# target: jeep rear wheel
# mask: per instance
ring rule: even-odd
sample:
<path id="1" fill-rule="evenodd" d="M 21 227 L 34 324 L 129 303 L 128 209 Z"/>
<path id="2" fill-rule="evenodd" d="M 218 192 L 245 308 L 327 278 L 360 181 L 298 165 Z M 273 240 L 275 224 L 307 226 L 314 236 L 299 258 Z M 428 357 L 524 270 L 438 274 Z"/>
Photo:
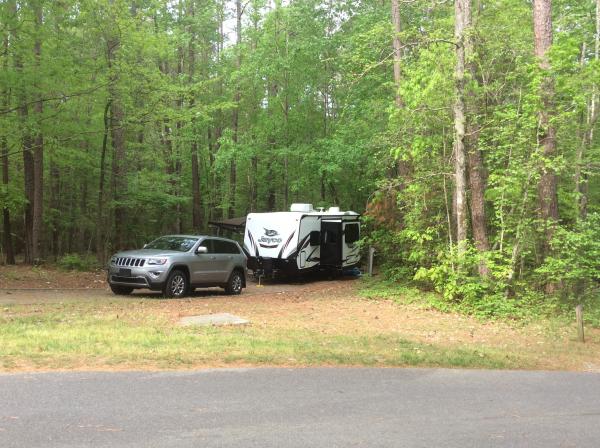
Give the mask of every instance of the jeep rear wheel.
<path id="1" fill-rule="evenodd" d="M 232 273 L 225 288 L 225 293 L 232 295 L 237 295 L 241 293 L 243 286 L 243 278 L 240 272 L 236 270 L 232 272 Z"/>
<path id="2" fill-rule="evenodd" d="M 110 285 L 110 287 L 113 293 L 117 295 L 128 295 L 132 293 L 133 289 L 132 287 L 123 286 L 117 285 Z"/>
<path id="3" fill-rule="evenodd" d="M 168 298 L 180 298 L 185 296 L 189 289 L 189 286 L 186 274 L 182 271 L 177 269 L 170 273 L 166 283 L 163 291 L 163 295 Z"/>

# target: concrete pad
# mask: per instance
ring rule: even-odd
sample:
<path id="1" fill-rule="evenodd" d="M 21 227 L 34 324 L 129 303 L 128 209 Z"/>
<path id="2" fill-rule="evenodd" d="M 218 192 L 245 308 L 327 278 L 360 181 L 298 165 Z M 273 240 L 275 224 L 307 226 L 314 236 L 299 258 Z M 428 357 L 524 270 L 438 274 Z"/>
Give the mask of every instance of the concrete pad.
<path id="1" fill-rule="evenodd" d="M 215 326 L 238 325 L 245 325 L 250 323 L 250 321 L 228 313 L 220 313 L 216 314 L 183 317 L 179 322 L 181 326 Z"/>

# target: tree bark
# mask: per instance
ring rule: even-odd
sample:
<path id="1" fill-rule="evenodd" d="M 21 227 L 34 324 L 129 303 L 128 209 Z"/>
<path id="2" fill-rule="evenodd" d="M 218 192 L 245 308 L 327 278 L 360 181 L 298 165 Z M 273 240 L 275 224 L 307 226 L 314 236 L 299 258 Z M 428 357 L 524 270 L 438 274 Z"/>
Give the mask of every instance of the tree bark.
<path id="1" fill-rule="evenodd" d="M 116 32 L 112 34 L 107 41 L 107 56 L 109 72 L 109 83 L 108 87 L 110 104 L 109 118 L 111 142 L 113 150 L 112 167 L 111 173 L 112 179 L 111 183 L 112 197 L 115 203 L 114 210 L 114 228 L 115 234 L 113 240 L 115 245 L 115 249 L 121 249 L 125 246 L 126 224 L 126 208 L 121 202 L 126 194 L 127 182 L 126 184 L 125 151 L 125 147 L 124 112 L 118 87 L 119 76 L 115 64 L 117 59 L 120 46 L 120 39 Z M 115 0 L 110 0 L 111 6 Z"/>
<path id="2" fill-rule="evenodd" d="M 401 28 L 401 20 L 400 15 L 399 0 L 392 0 L 391 4 L 392 14 L 392 21 L 394 29 L 393 47 L 394 55 L 393 66 L 395 90 L 395 103 L 398 108 L 402 107 L 402 100 L 399 89 L 400 89 L 401 73 L 401 51 L 402 51 L 400 38 Z"/>
<path id="3" fill-rule="evenodd" d="M 43 162 L 44 140 L 41 127 L 42 123 L 43 104 L 40 81 L 37 77 L 36 94 L 35 92 L 36 100 L 34 104 L 34 111 L 36 115 L 36 123 L 37 127 L 34 139 L 33 160 L 33 197 L 32 220 L 32 236 L 31 240 L 32 248 L 32 258 L 34 263 L 38 263 L 41 259 L 42 243 L 43 207 Z M 41 67 L 41 51 L 42 47 L 41 36 L 41 29 L 43 21 L 43 14 L 41 2 L 36 1 L 34 10 L 35 18 L 35 26 L 34 57 L 36 70 L 39 75 Z"/>
<path id="4" fill-rule="evenodd" d="M 50 245 L 51 253 L 55 262 L 58 258 L 59 254 L 59 240 L 60 236 L 59 221 L 58 217 L 61 210 L 64 210 L 65 202 L 61 201 L 60 194 L 60 171 L 55 159 L 51 153 L 49 158 L 50 182 L 50 195 L 49 202 L 51 222 L 50 223 Z M 74 215 L 73 213 L 74 207 L 71 206 L 71 215 L 69 218 L 69 222 L 74 222 Z M 71 243 L 74 238 L 69 238 L 69 243 Z"/>
<path id="5" fill-rule="evenodd" d="M 6 264 L 15 264 L 14 250 L 13 248 L 10 211 L 8 207 L 4 205 L 3 210 L 3 237 L 2 244 L 4 248 L 5 260 Z M 8 143 L 6 135 L 2 134 L 0 141 L 0 147 L 2 163 L 2 182 L 7 188 L 9 184 L 9 172 Z M 7 32 L 4 36 L 3 40 L 4 58 L 3 68 L 7 73 L 10 47 L 9 42 L 9 33 Z M 2 93 L 2 108 L 7 109 L 10 104 L 10 94 L 8 89 L 4 89 Z M 8 14 L 13 14 L 14 2 L 10 2 L 7 9 Z"/>
<path id="6" fill-rule="evenodd" d="M 598 90 L 597 85 L 594 85 L 591 98 L 588 104 L 587 116 L 585 123 L 584 135 L 581 146 L 578 151 L 577 158 L 576 176 L 575 177 L 579 216 L 583 219 L 587 218 L 588 207 L 589 185 L 588 181 L 589 161 L 586 161 L 585 154 L 586 150 L 593 144 L 595 125 L 599 115 L 598 98 Z M 600 56 L 600 0 L 596 0 L 595 17 L 594 59 L 597 62 Z M 582 49 L 582 64 L 585 51 Z"/>
<path id="7" fill-rule="evenodd" d="M 200 171 L 198 151 L 198 143 L 195 134 L 195 125 L 196 121 L 193 117 L 191 121 L 192 128 L 191 157 L 192 206 L 192 227 L 196 232 L 200 232 L 203 226 L 202 203 L 200 180 Z M 189 79 L 190 85 L 194 84 L 196 52 L 195 44 L 196 36 L 194 26 L 189 27 L 190 38 L 188 52 L 188 63 Z M 195 12 L 194 3 L 192 0 L 189 4 L 188 15 L 195 18 Z M 193 93 L 190 100 L 189 108 L 193 110 L 195 105 L 195 98 Z M 192 117 L 195 115 L 192 112 Z"/>
<path id="8" fill-rule="evenodd" d="M 12 236 L 10 214 L 9 208 L 6 205 L 3 209 L 3 239 L 2 243 L 4 248 L 5 256 L 5 262 L 8 264 L 15 264 L 15 260 L 12 240 Z M 8 147 L 6 136 L 3 135 L 0 140 L 0 144 L 2 161 L 2 181 L 5 186 L 8 186 L 9 182 L 9 170 Z"/>
<path id="9" fill-rule="evenodd" d="M 104 217 L 105 178 L 106 172 L 105 165 L 110 128 L 109 113 L 111 106 L 111 99 L 108 97 L 104 110 L 103 118 L 104 128 L 103 138 L 100 161 L 100 172 L 98 194 L 96 222 L 96 250 L 98 257 L 101 262 L 105 261 L 104 233 L 103 232 L 105 226 Z"/>
<path id="10" fill-rule="evenodd" d="M 251 173 L 252 179 L 250 183 L 251 186 L 250 191 L 250 211 L 252 212 L 257 211 L 257 205 L 258 193 L 257 189 L 258 169 L 258 155 L 253 155 L 251 159 Z"/>
<path id="11" fill-rule="evenodd" d="M 455 199 L 454 203 L 456 222 L 456 236 L 457 246 L 460 254 L 464 249 L 467 237 L 466 190 L 465 133 L 465 14 L 470 14 L 464 10 L 470 9 L 470 0 L 455 0 L 455 29 L 456 51 L 455 84 L 454 123 L 454 148 L 455 170 Z"/>
<path id="12" fill-rule="evenodd" d="M 242 42 L 242 18 L 243 10 L 241 0 L 236 0 L 236 59 L 235 64 L 238 75 L 241 67 L 242 50 L 241 46 Z M 229 208 L 228 215 L 230 219 L 235 215 L 236 206 L 237 169 L 235 157 L 234 156 L 230 162 L 230 180 L 229 185 L 230 189 Z M 233 136 L 232 136 L 234 145 L 237 147 L 239 135 L 239 113 L 241 97 L 241 89 L 240 91 L 239 80 L 236 85 L 236 90 L 234 99 L 235 105 L 232 112 L 232 124 Z"/>
<path id="13" fill-rule="evenodd" d="M 538 140 L 541 148 L 544 161 L 541 170 L 541 176 L 538 186 L 538 195 L 540 211 L 540 217 L 544 223 L 545 229 L 545 238 L 542 245 L 542 256 L 546 255 L 550 249 L 549 244 L 554 232 L 553 223 L 558 220 L 557 175 L 552 164 L 557 154 L 556 145 L 556 130 L 551 121 L 554 104 L 554 87 L 552 77 L 546 74 L 542 82 L 540 94 L 542 107 L 539 113 L 539 121 Z M 540 68 L 545 74 L 550 68 L 550 62 L 547 54 L 552 44 L 553 37 L 551 12 L 552 6 L 551 0 L 533 0 L 533 11 L 534 43 L 535 55 L 538 59 Z"/>
<path id="14" fill-rule="evenodd" d="M 27 264 L 33 264 L 34 260 L 33 247 L 33 220 L 34 186 L 33 141 L 28 124 L 29 116 L 28 97 L 24 87 L 19 85 L 17 92 L 18 114 L 21 133 L 24 190 L 26 202 L 24 209 L 24 262 Z M 21 76 L 23 75 L 23 56 L 16 49 L 14 56 L 15 71 Z M 17 42 L 19 37 L 17 34 L 17 27 L 13 27 L 11 34 L 11 38 L 13 42 Z M 16 1 L 12 1 L 10 8 L 13 15 L 17 15 Z"/>
<path id="15" fill-rule="evenodd" d="M 485 192 L 486 186 L 483 156 L 479 148 L 479 137 L 480 129 L 477 120 L 478 100 L 473 89 L 469 89 L 466 98 L 466 109 L 467 113 L 465 145 L 466 143 L 468 170 L 468 178 L 470 193 L 471 228 L 475 247 L 481 252 L 485 252 L 490 249 L 487 231 L 487 223 L 485 211 Z M 471 83 L 478 83 L 477 69 L 474 59 L 474 44 L 472 36 L 473 22 L 469 0 L 465 0 L 469 5 L 464 11 L 465 33 L 464 43 L 465 47 L 465 57 Z M 484 277 L 489 274 L 489 270 L 483 261 L 479 265 L 479 274 Z"/>

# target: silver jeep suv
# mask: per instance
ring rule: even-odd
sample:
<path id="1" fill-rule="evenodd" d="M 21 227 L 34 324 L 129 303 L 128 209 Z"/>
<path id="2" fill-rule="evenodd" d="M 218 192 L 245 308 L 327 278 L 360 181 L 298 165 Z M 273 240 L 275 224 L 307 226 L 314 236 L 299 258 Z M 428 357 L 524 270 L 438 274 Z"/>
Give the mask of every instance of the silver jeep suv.
<path id="1" fill-rule="evenodd" d="M 159 238 L 145 245 L 142 249 L 119 252 L 111 257 L 108 268 L 108 282 L 112 291 L 120 296 L 130 294 L 134 289 L 145 288 L 162 291 L 165 297 L 182 297 L 196 288 L 217 286 L 223 287 L 228 294 L 239 294 L 246 285 L 247 259 L 237 242 L 228 239 L 208 236 L 176 235 L 168 235 Z"/>

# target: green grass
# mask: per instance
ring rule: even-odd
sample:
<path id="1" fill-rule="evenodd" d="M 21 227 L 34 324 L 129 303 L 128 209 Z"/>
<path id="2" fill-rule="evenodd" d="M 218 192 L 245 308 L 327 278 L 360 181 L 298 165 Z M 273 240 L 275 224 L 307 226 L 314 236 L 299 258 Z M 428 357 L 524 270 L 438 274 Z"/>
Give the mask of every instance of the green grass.
<path id="1" fill-rule="evenodd" d="M 526 324 L 534 322 L 543 322 L 553 325 L 566 325 L 573 320 L 576 302 L 563 300 L 557 297 L 546 297 L 540 294 L 534 297 L 526 295 L 513 298 L 485 296 L 466 302 L 457 301 L 451 302 L 444 300 L 442 296 L 434 292 L 422 291 L 414 286 L 383 279 L 365 277 L 361 281 L 358 291 L 360 296 L 369 299 L 382 300 L 391 300 L 402 305 L 410 304 L 426 309 L 433 309 L 443 312 L 454 312 L 475 317 L 483 321 L 509 321 L 515 324 Z M 595 328 L 600 328 L 600 297 L 584 301 L 584 318 L 586 325 Z"/>
<path id="2" fill-rule="evenodd" d="M 122 304 L 114 308 L 110 305 L 73 304 L 26 307 L 6 307 L 0 317 L 0 370 L 30 369 L 109 368 L 119 366 L 126 368 L 154 368 L 167 369 L 229 364 L 236 365 L 288 365 L 295 366 L 338 365 L 367 366 L 421 366 L 483 368 L 502 368 L 527 367 L 522 359 L 491 349 L 469 348 L 450 348 L 413 342 L 391 333 L 372 335 L 326 334 L 316 331 L 289 328 L 279 329 L 264 327 L 181 327 L 146 310 L 136 311 L 136 304 L 130 304 L 124 317 Z"/>

